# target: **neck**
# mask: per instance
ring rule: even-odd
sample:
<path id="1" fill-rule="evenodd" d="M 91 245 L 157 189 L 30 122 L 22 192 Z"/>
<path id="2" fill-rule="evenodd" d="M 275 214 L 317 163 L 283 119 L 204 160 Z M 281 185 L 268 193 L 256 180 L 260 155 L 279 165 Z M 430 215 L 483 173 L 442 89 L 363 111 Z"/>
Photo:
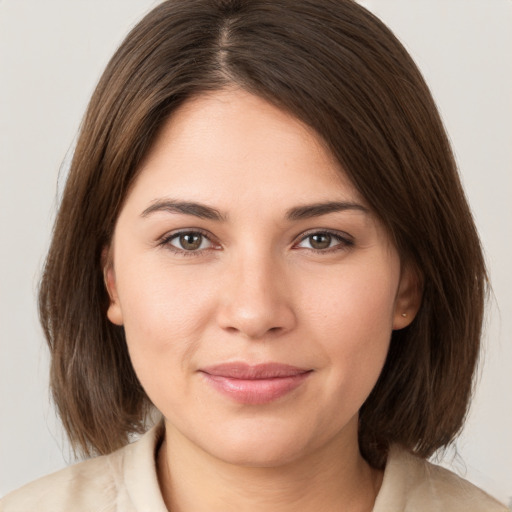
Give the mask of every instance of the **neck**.
<path id="1" fill-rule="evenodd" d="M 202 450 L 167 425 L 165 438 L 158 453 L 157 465 L 160 484 L 166 507 L 174 512 L 247 512 L 261 509 L 276 512 L 302 512 L 333 511 L 371 512 L 382 478 L 382 473 L 371 468 L 360 455 L 356 442 L 350 446 L 326 446 L 297 460 L 279 466 L 267 467 L 254 467 L 234 465 L 216 458 Z"/>

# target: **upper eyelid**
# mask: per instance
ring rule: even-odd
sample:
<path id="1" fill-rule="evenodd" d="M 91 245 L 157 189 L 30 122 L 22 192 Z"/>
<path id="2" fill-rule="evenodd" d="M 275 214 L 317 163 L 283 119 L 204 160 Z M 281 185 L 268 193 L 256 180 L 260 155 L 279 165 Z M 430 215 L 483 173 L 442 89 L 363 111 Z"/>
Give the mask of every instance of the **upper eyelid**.
<path id="1" fill-rule="evenodd" d="M 313 235 L 318 234 L 328 234 L 343 240 L 354 242 L 354 237 L 348 233 L 344 231 L 335 230 L 329 229 L 313 229 L 302 233 L 298 238 L 299 242 Z"/>
<path id="2" fill-rule="evenodd" d="M 207 238 L 208 240 L 212 241 L 216 238 L 209 232 L 200 228 L 185 228 L 171 231 L 166 233 L 159 238 L 159 240 L 167 240 L 180 235 L 185 234 L 193 233 L 197 233 Z"/>

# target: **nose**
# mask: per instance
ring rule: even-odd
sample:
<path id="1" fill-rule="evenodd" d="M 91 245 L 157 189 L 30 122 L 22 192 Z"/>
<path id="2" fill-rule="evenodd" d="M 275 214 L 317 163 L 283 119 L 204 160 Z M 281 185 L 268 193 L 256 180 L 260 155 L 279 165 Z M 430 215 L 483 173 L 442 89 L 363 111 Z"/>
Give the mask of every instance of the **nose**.
<path id="1" fill-rule="evenodd" d="M 237 334 L 249 339 L 265 339 L 278 336 L 293 329 L 296 324 L 297 320 L 293 306 L 291 289 L 287 284 L 285 273 L 278 263 L 268 255 L 260 255 L 254 252 L 239 255 L 226 271 L 227 276 L 222 282 L 217 318 L 218 324 L 221 328 L 233 334 Z"/>

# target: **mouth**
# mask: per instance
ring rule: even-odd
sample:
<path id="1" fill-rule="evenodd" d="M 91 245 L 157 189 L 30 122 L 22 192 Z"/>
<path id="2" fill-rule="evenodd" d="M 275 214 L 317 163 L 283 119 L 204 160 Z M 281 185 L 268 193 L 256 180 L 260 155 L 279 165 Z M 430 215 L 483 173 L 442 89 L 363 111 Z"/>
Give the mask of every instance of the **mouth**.
<path id="1" fill-rule="evenodd" d="M 239 403 L 256 405 L 268 403 L 286 395 L 302 385 L 311 374 L 313 370 L 277 363 L 270 363 L 251 365 L 241 362 L 233 362 L 203 368 L 198 371 L 203 375 L 207 383 L 220 393 L 234 401 Z"/>

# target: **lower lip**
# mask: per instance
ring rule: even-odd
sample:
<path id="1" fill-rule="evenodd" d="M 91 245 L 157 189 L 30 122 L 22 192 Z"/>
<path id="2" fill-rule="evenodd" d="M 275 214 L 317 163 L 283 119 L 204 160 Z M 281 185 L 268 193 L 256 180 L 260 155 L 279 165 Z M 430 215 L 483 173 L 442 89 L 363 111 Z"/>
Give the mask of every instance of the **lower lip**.
<path id="1" fill-rule="evenodd" d="M 203 373 L 204 377 L 210 385 L 218 391 L 235 401 L 240 403 L 257 405 L 271 402 L 291 392 L 297 388 L 307 379 L 311 372 L 306 372 L 290 376 L 259 379 L 240 379 Z"/>

